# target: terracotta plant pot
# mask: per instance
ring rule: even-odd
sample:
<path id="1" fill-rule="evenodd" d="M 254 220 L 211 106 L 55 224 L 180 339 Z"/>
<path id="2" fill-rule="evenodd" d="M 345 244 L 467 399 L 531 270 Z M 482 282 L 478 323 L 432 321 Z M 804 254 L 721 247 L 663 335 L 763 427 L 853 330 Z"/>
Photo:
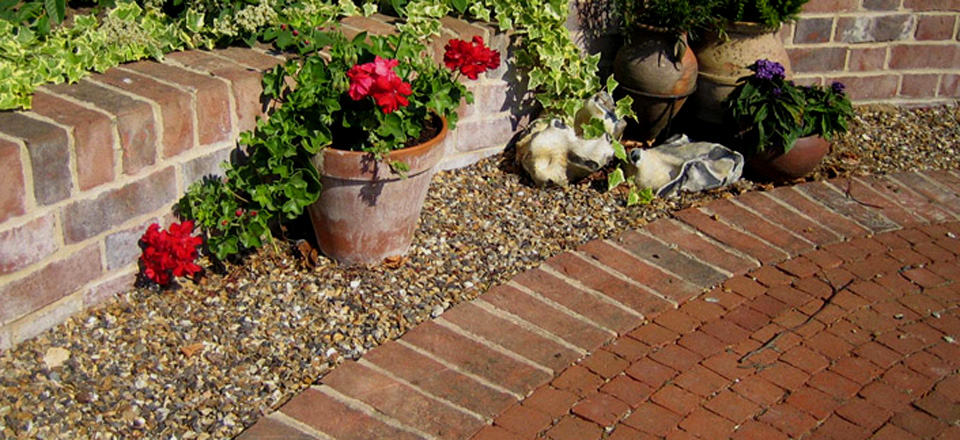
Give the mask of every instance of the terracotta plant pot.
<path id="1" fill-rule="evenodd" d="M 698 65 L 696 58 L 688 43 L 686 34 L 681 35 L 679 41 L 675 33 L 660 28 L 638 25 L 628 41 L 617 52 L 614 63 L 614 76 L 624 91 L 634 99 L 633 109 L 637 116 L 638 125 L 636 135 L 639 140 L 654 141 L 662 130 L 669 124 L 683 105 L 687 98 L 696 89 Z"/>
<path id="2" fill-rule="evenodd" d="M 816 168 L 830 149 L 830 142 L 819 136 L 809 136 L 798 139 L 790 150 L 786 153 L 781 153 L 772 149 L 767 149 L 763 152 L 752 157 L 745 163 L 750 176 L 757 180 L 779 182 L 797 179 L 805 176 Z"/>
<path id="3" fill-rule="evenodd" d="M 378 263 L 389 257 L 402 256 L 409 250 L 419 217 L 435 167 L 444 155 L 443 141 L 448 131 L 446 120 L 441 118 L 442 128 L 437 136 L 420 145 L 391 152 L 378 162 L 371 153 L 348 151 L 326 148 L 312 160 L 321 175 L 322 190 L 318 201 L 308 208 L 320 250 L 329 257 L 343 263 Z M 403 178 L 388 166 L 390 161 L 401 161 L 410 167 Z"/>
<path id="4" fill-rule="evenodd" d="M 738 79 L 753 73 L 746 68 L 759 59 L 765 59 L 777 62 L 784 66 L 788 79 L 793 73 L 788 55 L 781 40 L 776 34 L 777 30 L 757 23 L 738 22 L 729 24 L 724 30 L 726 38 L 718 31 L 714 30 L 705 35 L 703 43 L 695 48 L 696 57 L 699 64 L 699 72 L 696 91 L 691 98 L 697 119 L 719 125 L 722 121 L 722 112 L 721 103 L 734 89 Z"/>

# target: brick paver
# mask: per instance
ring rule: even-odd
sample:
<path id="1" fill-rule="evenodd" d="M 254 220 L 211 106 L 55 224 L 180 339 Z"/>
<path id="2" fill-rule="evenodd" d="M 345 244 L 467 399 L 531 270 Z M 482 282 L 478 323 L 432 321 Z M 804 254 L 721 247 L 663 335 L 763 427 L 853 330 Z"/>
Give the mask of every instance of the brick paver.
<path id="1" fill-rule="evenodd" d="M 453 309 L 433 323 L 422 324 L 397 341 L 372 350 L 355 366 L 343 366 L 240 436 L 247 439 L 300 435 L 304 438 L 623 439 L 670 438 L 897 438 L 952 438 L 960 421 L 960 313 L 960 222 L 959 173 L 938 171 L 812 183 L 712 203 L 608 240 L 587 244 Z M 346 432 L 353 426 L 368 437 Z"/>

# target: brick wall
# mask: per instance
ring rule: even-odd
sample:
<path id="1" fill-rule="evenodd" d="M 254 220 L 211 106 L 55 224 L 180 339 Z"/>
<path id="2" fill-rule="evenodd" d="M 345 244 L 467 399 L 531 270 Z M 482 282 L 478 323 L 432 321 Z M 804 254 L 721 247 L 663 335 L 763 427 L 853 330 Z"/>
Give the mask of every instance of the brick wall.
<path id="1" fill-rule="evenodd" d="M 799 20 L 782 31 L 796 78 L 804 83 L 842 81 L 847 85 L 852 98 L 859 103 L 888 103 L 902 105 L 931 105 L 955 102 L 960 96 L 960 0 L 810 0 Z"/>
<path id="2" fill-rule="evenodd" d="M 263 49 L 230 48 L 216 51 L 193 51 L 171 54 L 161 63 L 147 61 L 128 64 L 89 77 L 76 84 L 43 86 L 36 94 L 31 112 L 0 112 L 0 244 L 0 350 L 31 337 L 87 307 L 132 288 L 137 270 L 138 240 L 149 224 L 157 221 L 165 226 L 174 220 L 170 209 L 190 184 L 205 175 L 220 172 L 219 164 L 229 157 L 239 133 L 251 129 L 268 104 L 262 98 L 261 73 L 283 61 L 283 57 Z M 520 103 L 510 85 L 515 74 L 505 65 L 468 84 L 476 97 L 475 105 L 462 108 L 459 128 L 448 135 L 443 169 L 461 167 L 501 151 L 521 120 Z M 492 47 L 507 54 L 509 37 L 482 26 L 445 18 L 443 36 L 431 44 L 438 55 L 449 38 L 469 39 L 481 34 Z M 379 33 L 392 31 L 389 16 L 345 19 L 344 30 L 353 36 L 363 30 Z"/>

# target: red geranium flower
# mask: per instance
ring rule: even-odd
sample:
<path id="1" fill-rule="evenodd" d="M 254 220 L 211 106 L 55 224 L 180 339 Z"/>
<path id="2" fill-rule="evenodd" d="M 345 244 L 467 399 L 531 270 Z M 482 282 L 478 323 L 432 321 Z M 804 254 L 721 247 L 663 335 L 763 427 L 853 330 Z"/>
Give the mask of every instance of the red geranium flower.
<path id="1" fill-rule="evenodd" d="M 473 80 L 477 79 L 479 74 L 489 69 L 496 69 L 500 64 L 500 53 L 485 46 L 482 37 L 474 36 L 471 43 L 466 41 L 457 39 L 451 39 L 445 47 L 444 62 L 447 67 L 452 70 L 458 70 L 467 77 Z"/>
<path id="2" fill-rule="evenodd" d="M 198 256 L 197 247 L 202 243 L 202 239 L 191 235 L 194 225 L 192 221 L 186 221 L 180 224 L 174 223 L 170 225 L 169 231 L 161 231 L 158 224 L 151 224 L 141 239 L 143 250 L 140 260 L 143 272 L 146 277 L 161 285 L 168 285 L 172 276 L 191 276 L 202 269 L 194 262 Z"/>
<path id="3" fill-rule="evenodd" d="M 392 113 L 400 107 L 408 106 L 409 102 L 406 96 L 412 95 L 412 88 L 410 84 L 402 80 L 392 69 L 400 63 L 394 59 L 386 59 L 376 56 L 374 62 L 356 65 L 346 73 L 350 81 L 348 95 L 354 100 L 360 100 L 369 96 L 373 97 L 376 103 L 386 113 Z"/>

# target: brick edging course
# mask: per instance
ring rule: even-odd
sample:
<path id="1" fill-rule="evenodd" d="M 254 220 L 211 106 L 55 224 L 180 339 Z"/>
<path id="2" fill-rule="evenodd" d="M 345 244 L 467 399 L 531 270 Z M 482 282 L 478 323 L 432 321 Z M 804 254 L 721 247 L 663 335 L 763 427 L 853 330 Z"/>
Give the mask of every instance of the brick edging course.
<path id="1" fill-rule="evenodd" d="M 219 164 L 229 158 L 240 132 L 253 129 L 270 104 L 262 94 L 262 73 L 284 61 L 288 55 L 272 52 L 267 47 L 231 48 L 210 51 L 189 51 L 168 54 L 163 62 L 143 61 L 125 64 L 85 78 L 75 84 L 48 85 L 38 88 L 31 111 L 0 111 L 0 225 L 0 345 L 1 351 L 65 320 L 68 316 L 133 287 L 139 248 L 137 241 L 150 223 L 157 222 L 164 226 L 174 220 L 170 209 L 191 184 L 207 174 L 222 174 Z M 465 166 L 503 150 L 525 116 L 520 110 L 525 103 L 513 102 L 519 83 L 505 64 L 467 85 L 477 97 L 476 105 L 460 108 L 460 127 L 447 135 L 443 170 Z M 509 51 L 510 37 L 487 25 L 446 18 L 441 38 L 429 44 L 440 61 L 446 39 L 482 35 L 490 46 L 506 55 Z M 392 18 L 377 14 L 345 20 L 344 28 L 348 33 L 392 31 Z"/>
<path id="2" fill-rule="evenodd" d="M 851 262 L 876 249 L 874 234 L 920 227 L 936 229 L 940 223 L 960 224 L 960 171 L 939 170 L 870 177 L 843 178 L 753 193 L 681 211 L 672 219 L 661 219 L 637 231 L 625 231 L 618 239 L 594 241 L 549 259 L 541 266 L 448 311 L 435 320 L 421 324 L 397 340 L 372 349 L 357 362 L 347 361 L 310 388 L 238 436 L 248 440 L 296 433 L 307 438 L 363 438 L 363 433 L 409 438 L 448 439 L 487 438 L 528 438 L 549 427 L 576 434 L 588 424 L 601 426 L 630 410 L 631 399 L 650 394 L 651 386 L 619 377 L 627 359 L 639 358 L 654 346 L 667 346 L 658 356 L 675 370 L 684 371 L 684 360 L 695 351 L 735 342 L 744 330 L 726 320 L 710 324 L 718 327 L 678 345 L 663 345 L 717 316 L 736 298 L 754 298 L 764 292 L 765 286 L 776 286 L 822 269 L 868 271 L 896 261 L 875 257 L 839 269 L 846 254 Z M 773 317 L 792 305 L 789 288 L 753 306 Z M 652 381 L 663 364 L 649 364 L 641 375 Z M 770 318 L 741 313 L 740 322 L 759 322 Z M 716 298 L 716 303 L 689 301 L 705 292 Z M 733 297 L 714 287 L 722 283 L 740 294 Z M 587 410 L 595 403 L 614 413 L 593 413 Z M 346 435 L 343 426 L 359 427 L 358 437 Z M 822 294 L 823 286 L 805 285 L 798 287 Z M 595 401 L 573 406 L 590 392 Z M 917 272 L 918 280 L 932 275 Z"/>

